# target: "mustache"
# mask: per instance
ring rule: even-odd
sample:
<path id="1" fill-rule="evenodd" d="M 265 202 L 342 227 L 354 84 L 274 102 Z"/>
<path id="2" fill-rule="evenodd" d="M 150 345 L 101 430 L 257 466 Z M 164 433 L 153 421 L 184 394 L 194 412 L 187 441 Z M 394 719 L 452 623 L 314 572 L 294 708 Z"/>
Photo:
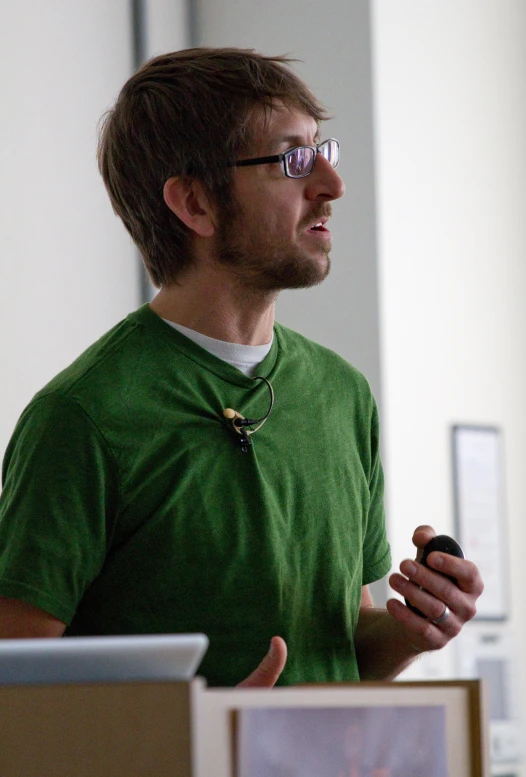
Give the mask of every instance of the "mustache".
<path id="1" fill-rule="evenodd" d="M 312 209 L 308 215 L 301 223 L 300 228 L 307 227 L 313 223 L 320 221 L 324 218 L 330 218 L 332 215 L 332 208 L 330 203 L 323 203 L 317 207 Z"/>

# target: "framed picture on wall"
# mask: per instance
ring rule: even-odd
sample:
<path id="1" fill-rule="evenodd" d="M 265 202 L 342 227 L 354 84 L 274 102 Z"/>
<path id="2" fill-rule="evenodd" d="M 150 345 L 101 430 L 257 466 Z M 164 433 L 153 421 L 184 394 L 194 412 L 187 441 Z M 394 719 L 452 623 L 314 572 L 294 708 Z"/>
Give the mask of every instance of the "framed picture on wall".
<path id="1" fill-rule="evenodd" d="M 508 617 L 509 589 L 507 549 L 508 536 L 505 511 L 503 444 L 501 429 L 493 426 L 455 425 L 452 429 L 452 450 L 455 521 L 457 537 L 466 557 L 475 563 L 480 571 L 486 587 L 477 604 L 477 620 L 503 620 Z"/>

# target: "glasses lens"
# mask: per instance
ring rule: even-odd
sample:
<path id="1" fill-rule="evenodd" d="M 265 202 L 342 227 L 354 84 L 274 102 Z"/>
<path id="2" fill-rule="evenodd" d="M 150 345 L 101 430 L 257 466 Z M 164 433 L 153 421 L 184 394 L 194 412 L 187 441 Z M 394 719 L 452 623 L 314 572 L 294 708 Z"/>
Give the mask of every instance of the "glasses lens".
<path id="1" fill-rule="evenodd" d="M 334 139 L 330 139 L 322 143 L 319 147 L 319 151 L 327 160 L 333 168 L 336 168 L 339 162 L 339 142 Z"/>
<path id="2" fill-rule="evenodd" d="M 284 158 L 285 162 L 287 175 L 291 177 L 303 177 L 309 174 L 312 169 L 315 155 L 313 149 L 309 147 L 298 147 L 286 153 Z"/>

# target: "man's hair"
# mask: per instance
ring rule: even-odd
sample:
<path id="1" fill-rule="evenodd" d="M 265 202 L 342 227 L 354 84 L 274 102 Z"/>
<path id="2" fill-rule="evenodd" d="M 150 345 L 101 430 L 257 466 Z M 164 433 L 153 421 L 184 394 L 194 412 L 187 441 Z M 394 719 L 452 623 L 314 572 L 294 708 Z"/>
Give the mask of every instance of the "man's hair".
<path id="1" fill-rule="evenodd" d="M 310 116 L 318 123 L 328 118 L 324 108 L 288 66 L 293 60 L 285 56 L 268 57 L 257 54 L 252 50 L 195 48 L 158 56 L 145 63 L 125 84 L 114 107 L 102 119 L 98 150 L 98 163 L 115 212 L 119 215 L 141 253 L 152 282 L 157 286 L 171 284 L 192 261 L 190 246 L 191 231 L 169 208 L 163 200 L 164 183 L 172 176 L 201 181 L 212 202 L 221 208 L 222 214 L 235 213 L 235 200 L 232 193 L 233 162 L 243 153 L 250 153 L 252 144 L 252 118 L 255 108 L 262 107 L 267 117 L 275 100 Z"/>

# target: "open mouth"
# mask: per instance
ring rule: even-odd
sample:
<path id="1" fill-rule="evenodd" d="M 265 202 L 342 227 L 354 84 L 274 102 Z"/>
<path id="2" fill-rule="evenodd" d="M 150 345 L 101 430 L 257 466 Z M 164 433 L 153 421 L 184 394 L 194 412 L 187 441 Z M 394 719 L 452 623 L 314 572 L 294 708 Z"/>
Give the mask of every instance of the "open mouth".
<path id="1" fill-rule="evenodd" d="M 316 223 L 310 227 L 309 227 L 307 231 L 313 233 L 311 232 L 324 233 L 328 233 L 329 231 L 325 226 L 327 220 L 325 219 Z"/>

